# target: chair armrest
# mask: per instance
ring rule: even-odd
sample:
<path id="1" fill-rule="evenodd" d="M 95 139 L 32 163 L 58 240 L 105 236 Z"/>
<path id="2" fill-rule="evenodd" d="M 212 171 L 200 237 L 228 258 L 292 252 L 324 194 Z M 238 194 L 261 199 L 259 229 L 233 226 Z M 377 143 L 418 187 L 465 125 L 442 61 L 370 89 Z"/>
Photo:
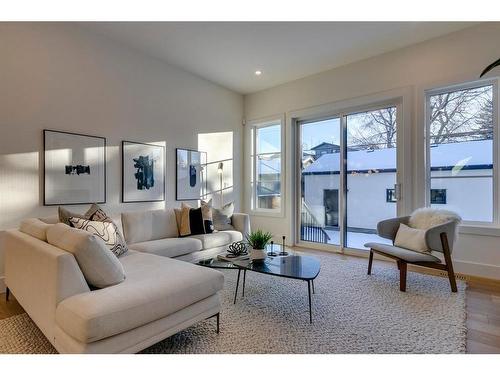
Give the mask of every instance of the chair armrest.
<path id="1" fill-rule="evenodd" d="M 438 225 L 427 230 L 425 234 L 425 238 L 428 249 L 434 251 L 440 252 L 444 252 L 441 240 L 441 233 L 445 233 L 448 241 L 450 252 L 452 251 L 455 238 L 455 233 L 458 223 L 453 220 L 442 224 Z"/>
<path id="2" fill-rule="evenodd" d="M 232 224 L 234 228 L 238 231 L 242 233 L 243 237 L 244 240 L 248 234 L 249 235 L 251 230 L 250 225 L 250 218 L 248 214 L 240 213 L 234 213 L 232 216 Z"/>
<path id="3" fill-rule="evenodd" d="M 397 232 L 401 223 L 406 224 L 406 226 L 409 222 L 410 216 L 406 216 L 402 217 L 398 217 L 381 221 L 377 224 L 377 231 L 379 236 L 394 241 Z"/>

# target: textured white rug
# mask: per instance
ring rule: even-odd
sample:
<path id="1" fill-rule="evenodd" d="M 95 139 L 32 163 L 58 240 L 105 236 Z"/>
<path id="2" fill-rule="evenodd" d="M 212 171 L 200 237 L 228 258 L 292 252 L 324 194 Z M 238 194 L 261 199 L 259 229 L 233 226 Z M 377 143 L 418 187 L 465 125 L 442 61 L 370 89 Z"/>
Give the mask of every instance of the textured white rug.
<path id="1" fill-rule="evenodd" d="M 407 293 L 399 292 L 398 281 L 399 273 L 395 266 L 391 268 L 374 264 L 372 276 L 366 276 L 367 260 L 353 259 L 344 260 L 339 257 L 319 256 L 322 266 L 321 272 L 315 282 L 316 293 L 313 297 L 313 325 L 308 322 L 307 283 L 248 272 L 245 298 L 240 295 L 236 305 L 232 303 L 237 271 L 223 271 L 226 278 L 221 319 L 221 334 L 215 334 L 215 318 L 200 323 L 143 351 L 145 353 L 464 353 L 466 348 L 465 283 L 459 282 L 459 293 L 451 293 L 447 279 L 409 272 Z M 23 314 L 0 321 L 0 353 L 54 353 L 55 351 L 27 315 Z"/>

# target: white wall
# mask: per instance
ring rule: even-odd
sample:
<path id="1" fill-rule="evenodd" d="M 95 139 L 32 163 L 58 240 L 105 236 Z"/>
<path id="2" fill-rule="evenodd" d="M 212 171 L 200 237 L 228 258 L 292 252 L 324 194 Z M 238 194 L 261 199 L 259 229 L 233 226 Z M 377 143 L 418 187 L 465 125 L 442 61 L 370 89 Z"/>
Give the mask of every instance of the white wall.
<path id="1" fill-rule="evenodd" d="M 208 134 L 224 132 L 226 144 L 203 142 L 203 149 L 210 154 L 211 148 L 231 150 L 223 156 L 233 158 L 232 151 L 242 149 L 241 121 L 243 113 L 243 100 L 242 96 L 101 36 L 72 24 L 0 23 L 0 230 L 15 227 L 22 218 L 55 214 L 58 208 L 42 206 L 41 172 L 42 129 L 46 128 L 97 135 L 107 137 L 108 150 L 107 161 L 107 202 L 104 206 L 112 215 L 125 210 L 152 209 L 175 205 L 175 147 L 198 148 L 198 133 Z M 122 140 L 149 142 L 166 142 L 166 203 L 120 204 L 121 170 L 119 147 Z M 240 198 L 241 160 L 239 152 L 234 157 L 234 191 L 229 191 L 225 200 L 234 200 L 239 208 Z M 3 261 L 0 247 L 0 279 L 3 272 Z M 75 210 L 84 210 L 87 206 L 76 206 Z"/>
<path id="2" fill-rule="evenodd" d="M 499 57 L 500 23 L 490 23 L 476 26 L 422 43 L 291 82 L 274 88 L 245 96 L 245 119 L 249 121 L 265 118 L 288 115 L 293 112 L 307 109 L 312 112 L 314 107 L 397 89 L 410 90 L 413 99 L 403 108 L 408 119 L 403 126 L 411 133 L 412 146 L 409 154 L 412 158 L 411 185 L 416 188 L 410 205 L 414 208 L 424 205 L 424 191 L 422 187 L 425 175 L 423 136 L 424 124 L 424 90 L 435 87 L 477 79 L 483 68 Z M 462 234 L 460 243 L 454 254 L 457 271 L 491 277 L 500 278 L 500 247 L 498 243 L 500 230 L 489 230 L 486 236 L 474 234 Z M 281 217 L 270 217 L 252 216 L 252 227 L 261 227 L 271 231 L 277 236 L 284 234 L 291 238 L 293 217 L 293 181 L 291 172 L 294 158 L 293 153 L 294 148 L 291 124 L 287 116 L 286 133 L 286 161 L 284 168 L 286 175 L 285 193 L 286 197 L 285 215 Z M 245 186 L 245 205 L 249 203 L 249 189 Z M 249 161 L 245 160 L 245 174 L 249 173 Z M 245 156 L 250 154 L 246 149 Z M 299 45 L 296 53 L 300 53 Z M 245 146 L 249 146 L 246 139 Z"/>

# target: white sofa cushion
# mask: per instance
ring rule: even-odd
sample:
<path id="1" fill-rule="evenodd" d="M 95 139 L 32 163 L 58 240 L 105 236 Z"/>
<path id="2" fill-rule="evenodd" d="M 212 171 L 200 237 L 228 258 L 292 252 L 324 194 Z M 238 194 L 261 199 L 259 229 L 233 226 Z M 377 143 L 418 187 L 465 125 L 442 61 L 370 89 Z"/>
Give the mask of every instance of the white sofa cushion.
<path id="1" fill-rule="evenodd" d="M 194 235 L 189 238 L 194 238 L 200 240 L 202 243 L 203 249 L 208 249 L 228 245 L 236 241 L 241 241 L 243 237 L 241 233 L 237 231 L 231 230 L 224 231 L 220 231 L 209 234 Z"/>
<path id="2" fill-rule="evenodd" d="M 21 221 L 19 230 L 24 233 L 41 240 L 47 242 L 47 231 L 51 226 L 53 224 L 48 224 L 38 219 L 34 218 L 29 218 Z"/>
<path id="3" fill-rule="evenodd" d="M 162 318 L 215 294 L 223 288 L 224 278 L 222 272 L 177 260 L 129 250 L 127 254 L 120 258 L 128 278 L 123 283 L 103 289 L 73 296 L 61 302 L 58 306 L 56 312 L 56 322 L 58 326 L 75 339 L 84 343 L 94 342 L 135 328 Z"/>
<path id="4" fill-rule="evenodd" d="M 130 246 L 130 244 L 160 239 L 178 237 L 178 232 L 175 214 L 173 209 L 167 209 L 163 210 L 156 210 L 122 213 L 121 218 L 125 240 Z"/>
<path id="5" fill-rule="evenodd" d="M 202 250 L 202 243 L 199 239 L 187 237 L 188 238 L 170 238 L 136 243 L 130 246 L 130 249 L 167 257 L 175 257 L 183 255 Z"/>
<path id="6" fill-rule="evenodd" d="M 73 254 L 87 282 L 95 287 L 102 288 L 122 282 L 125 278 L 124 268 L 116 256 L 109 250 L 103 240 L 83 230 L 72 228 L 64 223 L 59 223 L 51 226 L 47 231 L 47 239 L 48 243 Z"/>

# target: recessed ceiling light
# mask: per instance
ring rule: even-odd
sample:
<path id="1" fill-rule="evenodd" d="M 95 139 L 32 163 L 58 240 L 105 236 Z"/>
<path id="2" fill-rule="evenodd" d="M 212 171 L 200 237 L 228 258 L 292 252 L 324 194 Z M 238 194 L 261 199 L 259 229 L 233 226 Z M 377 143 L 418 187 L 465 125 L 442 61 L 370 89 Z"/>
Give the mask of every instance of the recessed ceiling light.
<path id="1" fill-rule="evenodd" d="M 255 75 L 260 76 L 262 73 L 262 71 L 258 70 L 256 72 L 255 70 Z"/>

